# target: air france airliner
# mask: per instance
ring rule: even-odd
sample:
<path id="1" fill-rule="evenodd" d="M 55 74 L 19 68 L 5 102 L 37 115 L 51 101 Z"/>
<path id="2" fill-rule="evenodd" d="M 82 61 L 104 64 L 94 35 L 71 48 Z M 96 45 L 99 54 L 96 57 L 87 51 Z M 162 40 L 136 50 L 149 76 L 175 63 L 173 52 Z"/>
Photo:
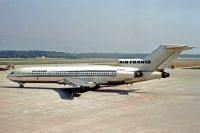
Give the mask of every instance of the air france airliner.
<path id="1" fill-rule="evenodd" d="M 68 85 L 74 88 L 85 89 L 89 88 L 92 89 L 96 89 L 103 85 L 111 85 L 130 84 L 143 81 L 155 79 L 166 78 L 170 76 L 170 74 L 164 71 L 171 63 L 173 59 L 175 59 L 182 51 L 192 49 L 193 47 L 185 45 L 171 44 L 167 44 L 165 45 L 161 45 L 144 59 L 119 59 L 119 66 L 98 66 L 92 65 L 86 66 L 54 67 L 33 67 L 23 68 L 17 69 L 9 74 L 7 77 L 10 80 L 18 83 L 20 88 L 23 88 L 25 83 L 56 83 L 61 84 Z"/>

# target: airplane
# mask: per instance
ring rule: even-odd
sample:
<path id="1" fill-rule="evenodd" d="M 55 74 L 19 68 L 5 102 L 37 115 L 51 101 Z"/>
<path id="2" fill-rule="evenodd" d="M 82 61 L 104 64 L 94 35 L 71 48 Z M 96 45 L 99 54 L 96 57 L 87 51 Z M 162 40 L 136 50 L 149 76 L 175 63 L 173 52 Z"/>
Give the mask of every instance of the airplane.
<path id="1" fill-rule="evenodd" d="M 12 69 L 10 68 L 14 69 L 16 67 L 12 64 L 11 64 L 9 65 L 8 65 L 4 67 L 0 67 L 0 71 L 6 71 Z"/>
<path id="2" fill-rule="evenodd" d="M 77 66 L 55 67 L 34 67 L 20 68 L 10 73 L 7 77 L 10 80 L 18 83 L 20 88 L 23 88 L 25 83 L 54 83 L 68 85 L 74 88 L 81 89 L 81 90 L 88 89 L 97 89 L 104 85 L 117 85 L 130 84 L 143 81 L 155 79 L 166 78 L 170 76 L 170 74 L 164 71 L 171 63 L 173 59 L 175 59 L 182 51 L 191 49 L 195 48 L 187 45 L 171 44 L 167 44 L 165 45 L 161 45 L 154 51 L 145 58 L 143 59 L 119 59 L 120 66 L 109 66 L 105 65 L 99 66 L 100 65 Z"/>

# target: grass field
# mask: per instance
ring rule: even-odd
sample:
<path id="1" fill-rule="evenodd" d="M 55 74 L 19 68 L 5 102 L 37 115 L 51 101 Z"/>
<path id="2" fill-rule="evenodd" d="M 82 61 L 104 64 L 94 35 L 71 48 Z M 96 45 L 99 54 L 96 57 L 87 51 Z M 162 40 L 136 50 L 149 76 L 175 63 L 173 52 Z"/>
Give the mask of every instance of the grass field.
<path id="1" fill-rule="evenodd" d="M 184 67 L 181 69 L 200 69 L 200 66 L 194 67 L 196 66 L 192 67 Z"/>
<path id="2" fill-rule="evenodd" d="M 119 62 L 118 61 L 117 59 L 110 59 L 104 58 L 106 59 L 98 58 L 91 58 L 87 59 L 89 58 L 72 59 L 55 58 L 44 59 L 28 58 L 0 58 L 0 65 L 7 65 L 11 64 L 18 65 L 23 65 L 40 64 L 85 64 L 83 63 L 92 64 L 100 64 L 115 65 Z"/>

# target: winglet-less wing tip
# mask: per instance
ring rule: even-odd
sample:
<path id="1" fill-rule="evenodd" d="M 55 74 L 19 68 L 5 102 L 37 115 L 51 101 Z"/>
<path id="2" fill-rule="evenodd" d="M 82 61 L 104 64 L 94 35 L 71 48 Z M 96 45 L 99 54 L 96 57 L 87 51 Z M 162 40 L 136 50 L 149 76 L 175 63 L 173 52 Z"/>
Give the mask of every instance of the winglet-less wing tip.
<path id="1" fill-rule="evenodd" d="M 176 50 L 174 49 L 178 50 L 176 49 L 183 50 L 188 50 L 194 48 L 194 46 L 185 45 L 175 44 L 166 44 L 165 47 L 167 49 L 174 50 L 172 49 Z"/>

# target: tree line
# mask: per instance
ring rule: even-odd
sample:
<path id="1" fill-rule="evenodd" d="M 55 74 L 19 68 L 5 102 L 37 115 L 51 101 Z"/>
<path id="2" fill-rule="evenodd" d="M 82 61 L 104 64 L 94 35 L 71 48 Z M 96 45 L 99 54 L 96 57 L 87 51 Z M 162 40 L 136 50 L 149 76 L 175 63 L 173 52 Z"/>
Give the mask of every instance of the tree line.
<path id="1" fill-rule="evenodd" d="M 35 58 L 39 57 L 54 58 L 143 58 L 149 54 L 142 53 L 138 53 L 134 54 L 130 53 L 68 53 L 62 52 L 50 51 L 46 51 L 32 50 L 26 51 L 8 50 L 4 50 L 0 51 L 0 58 Z M 200 54 L 182 54 L 184 55 L 180 55 L 180 57 L 185 58 L 200 58 Z"/>

